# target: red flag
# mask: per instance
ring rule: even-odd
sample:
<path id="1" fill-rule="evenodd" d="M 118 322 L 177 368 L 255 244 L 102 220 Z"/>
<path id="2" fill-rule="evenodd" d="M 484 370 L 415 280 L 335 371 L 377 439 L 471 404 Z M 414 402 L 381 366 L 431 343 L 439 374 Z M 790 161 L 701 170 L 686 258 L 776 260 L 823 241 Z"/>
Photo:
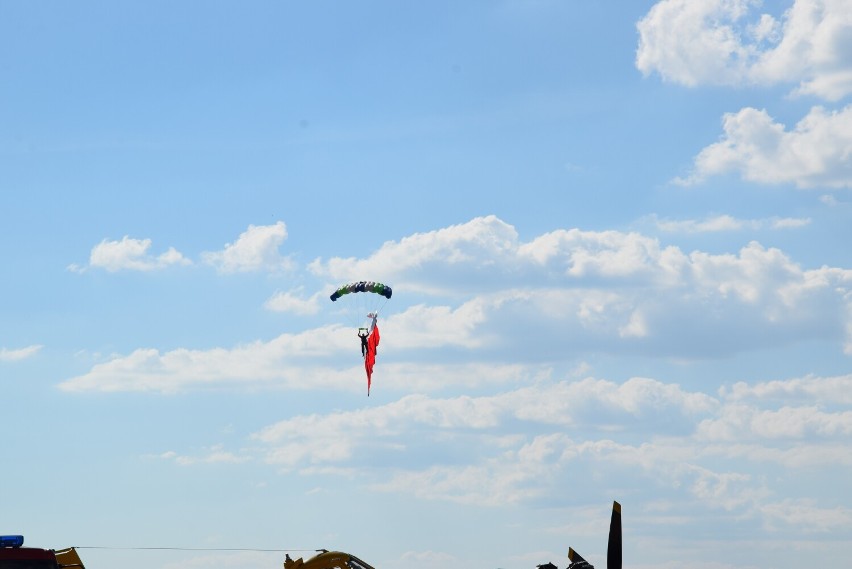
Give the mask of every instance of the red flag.
<path id="1" fill-rule="evenodd" d="M 378 326 L 374 325 L 367 341 L 367 352 L 365 356 L 365 367 L 368 383 L 368 397 L 370 392 L 371 382 L 371 377 L 375 360 L 377 348 L 380 340 L 380 336 Z"/>

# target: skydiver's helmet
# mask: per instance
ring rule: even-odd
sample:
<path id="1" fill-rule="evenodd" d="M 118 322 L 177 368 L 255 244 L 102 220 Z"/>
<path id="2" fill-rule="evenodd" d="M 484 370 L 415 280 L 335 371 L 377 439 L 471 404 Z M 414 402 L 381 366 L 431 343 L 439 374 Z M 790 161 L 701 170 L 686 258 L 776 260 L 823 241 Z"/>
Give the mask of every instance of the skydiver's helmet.
<path id="1" fill-rule="evenodd" d="M 369 329 L 361 327 L 363 328 L 359 328 L 357 334 L 361 337 L 367 337 L 368 335 L 368 330 Z"/>

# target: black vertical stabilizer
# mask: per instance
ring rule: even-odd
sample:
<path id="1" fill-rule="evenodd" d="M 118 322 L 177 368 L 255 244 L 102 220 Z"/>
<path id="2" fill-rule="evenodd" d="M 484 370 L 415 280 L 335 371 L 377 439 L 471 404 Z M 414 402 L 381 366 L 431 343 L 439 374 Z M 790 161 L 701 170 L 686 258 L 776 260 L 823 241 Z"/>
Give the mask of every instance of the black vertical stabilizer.
<path id="1" fill-rule="evenodd" d="M 613 506 L 609 533 L 607 553 L 607 569 L 622 569 L 622 539 L 621 506 L 617 501 L 613 501 Z"/>

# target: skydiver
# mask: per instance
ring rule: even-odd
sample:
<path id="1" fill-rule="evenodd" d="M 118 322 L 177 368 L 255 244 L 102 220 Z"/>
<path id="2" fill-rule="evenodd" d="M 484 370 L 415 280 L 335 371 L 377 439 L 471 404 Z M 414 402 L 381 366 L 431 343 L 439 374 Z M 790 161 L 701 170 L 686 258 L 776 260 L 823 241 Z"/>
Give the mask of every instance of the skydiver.
<path id="1" fill-rule="evenodd" d="M 359 328 L 357 334 L 361 342 L 362 358 L 366 357 L 367 348 L 368 332 L 367 328 Z"/>
<path id="2" fill-rule="evenodd" d="M 367 314 L 367 318 L 371 318 L 371 321 L 369 329 L 360 327 L 357 334 L 361 342 L 362 357 L 366 357 L 367 350 L 368 346 L 367 344 L 368 338 L 370 334 L 376 326 L 377 314 L 376 312 L 371 312 Z"/>
<path id="3" fill-rule="evenodd" d="M 377 312 L 371 312 L 366 315 L 371 319 L 370 326 L 368 332 L 368 336 L 373 333 L 376 326 L 378 314 Z M 374 347 L 374 354 L 377 354 L 377 347 Z"/>

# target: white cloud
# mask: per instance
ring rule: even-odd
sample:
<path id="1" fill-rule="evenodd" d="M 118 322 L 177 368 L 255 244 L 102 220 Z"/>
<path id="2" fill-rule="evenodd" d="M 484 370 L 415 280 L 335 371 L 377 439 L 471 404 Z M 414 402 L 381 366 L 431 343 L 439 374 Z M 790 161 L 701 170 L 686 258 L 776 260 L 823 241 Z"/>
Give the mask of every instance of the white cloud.
<path id="1" fill-rule="evenodd" d="M 757 11 L 762 4 L 756 0 L 660 0 L 637 24 L 640 37 L 636 60 L 636 67 L 647 75 L 656 71 L 666 80 L 687 85 L 799 84 L 794 93 L 815 95 L 834 102 L 852 92 L 852 61 L 848 56 L 848 47 L 852 38 L 852 2 L 848 0 L 795 0 L 789 10 L 779 17 Z"/>
<path id="2" fill-rule="evenodd" d="M 826 437 L 848 437 L 852 432 L 852 411 L 834 412 L 825 412 L 815 406 L 801 407 L 792 407 L 786 406 L 778 409 L 764 410 L 742 405 L 728 405 L 719 418 L 703 420 L 697 429 L 697 435 L 703 439 L 712 440 L 742 441 L 749 438 L 772 439 L 802 439 L 813 436 Z"/>
<path id="3" fill-rule="evenodd" d="M 836 198 L 836 197 L 831 194 L 825 194 L 820 196 L 820 201 L 826 205 L 830 207 L 836 207 L 840 202 Z"/>
<path id="4" fill-rule="evenodd" d="M 339 281 L 349 280 L 354 275 L 370 275 L 373 280 L 386 283 L 393 282 L 410 290 L 431 292 L 438 291 L 445 293 L 452 289 L 440 285 L 451 273 L 454 286 L 464 286 L 468 280 L 480 281 L 475 277 L 497 265 L 498 270 L 512 256 L 517 246 L 518 235 L 513 227 L 494 216 L 474 218 L 469 222 L 425 233 L 418 233 L 396 242 L 387 242 L 373 255 L 366 259 L 344 258 L 333 258 L 324 262 L 318 258 L 308 266 L 315 274 Z"/>
<path id="5" fill-rule="evenodd" d="M 581 278 L 608 278 L 616 280 L 623 278 L 647 277 L 661 265 L 666 263 L 668 254 L 677 252 L 672 248 L 661 250 L 658 240 L 632 232 L 606 231 L 596 232 L 572 229 L 568 230 L 558 230 L 545 234 L 529 242 L 518 246 L 517 253 L 520 261 L 550 272 L 563 270 L 568 277 Z M 523 264 L 517 268 L 525 268 Z"/>
<path id="6" fill-rule="evenodd" d="M 697 251 L 687 254 L 675 247 L 662 247 L 656 239 L 634 233 L 557 230 L 521 243 L 512 227 L 490 216 L 454 228 L 387 243 L 366 260 L 340 259 L 313 262 L 313 271 L 332 274 L 345 264 L 381 267 L 411 288 L 436 295 L 445 291 L 457 304 L 418 304 L 401 308 L 380 321 L 383 338 L 377 370 L 388 386 L 427 391 L 459 385 L 503 384 L 525 377 L 546 375 L 549 367 L 570 365 L 588 351 L 688 358 L 740 352 L 817 338 L 832 338 L 852 351 L 852 270 L 826 267 L 806 271 L 781 251 L 752 242 L 735 254 L 713 254 Z M 348 358 L 356 350 L 353 332 L 338 325 L 230 348 L 160 352 L 155 349 L 141 349 L 93 367 L 91 371 L 63 383 L 64 389 L 135 390 L 171 391 L 209 386 L 242 386 L 280 388 L 354 388 L 360 361 Z M 312 300 L 302 302 L 292 290 L 281 297 L 283 305 L 307 310 Z M 445 253 L 464 251 L 465 262 L 457 267 L 453 256 L 432 255 L 430 245 Z M 445 352 L 441 366 L 430 360 L 437 348 Z M 324 359 L 306 364 L 306 357 Z"/>
<path id="7" fill-rule="evenodd" d="M 227 244 L 222 251 L 202 253 L 202 258 L 205 262 L 217 268 L 219 272 L 227 273 L 266 270 L 272 271 L 292 268 L 292 261 L 279 253 L 279 247 L 287 237 L 287 231 L 284 222 L 280 221 L 273 225 L 265 226 L 258 226 L 250 225 L 247 230 L 240 235 L 236 242 Z"/>
<path id="8" fill-rule="evenodd" d="M 736 24 L 748 14 L 750 7 L 756 3 L 751 0 L 704 0 L 700 2 L 691 2 L 687 0 L 662 0 L 653 6 L 647 15 L 637 23 L 640 37 L 636 60 L 637 67 L 646 74 L 656 71 L 665 79 L 691 86 L 706 83 L 736 84 L 744 79 L 757 56 L 757 46 L 744 44 Z"/>
<path id="9" fill-rule="evenodd" d="M 286 225 L 281 221 L 273 225 L 265 226 L 250 225 L 246 231 L 242 233 L 234 243 L 227 243 L 222 251 L 201 253 L 201 258 L 204 263 L 214 266 L 221 273 L 248 272 L 261 270 L 272 271 L 286 270 L 294 267 L 291 258 L 279 254 L 279 248 L 287 237 Z M 91 250 L 88 266 L 74 264 L 68 265 L 68 270 L 79 273 L 85 272 L 89 268 L 100 268 L 112 272 L 124 270 L 151 271 L 165 268 L 175 265 L 189 265 L 193 263 L 172 247 L 162 254 L 155 256 L 149 253 L 152 243 L 152 239 L 137 239 L 126 236 L 119 241 L 105 239 Z M 271 299 L 270 309 L 309 310 L 310 302 L 298 304 L 296 297 L 281 296 L 283 297 Z"/>
<path id="10" fill-rule="evenodd" d="M 191 456 L 169 451 L 159 457 L 182 465 L 263 461 L 281 470 L 306 476 L 339 476 L 363 481 L 375 491 L 406 494 L 417 498 L 483 506 L 533 501 L 569 484 L 575 495 L 614 485 L 641 503 L 644 492 L 653 492 L 653 500 L 731 511 L 740 519 L 752 518 L 773 530 L 813 532 L 837 531 L 831 524 L 849 524 L 849 509 L 785 493 L 783 501 L 775 499 L 780 470 L 793 477 L 804 469 L 852 470 L 852 454 L 845 444 L 852 428 L 847 398 L 833 403 L 834 411 L 819 405 L 849 388 L 849 377 L 820 378 L 808 377 L 750 384 L 739 383 L 720 391 L 720 398 L 650 378 L 635 377 L 619 383 L 590 377 L 578 381 L 545 379 L 494 395 L 435 398 L 420 394 L 362 409 L 293 416 L 265 427 L 251 436 L 250 445 L 235 452 L 218 445 Z M 665 526 L 673 514 L 663 511 L 659 521 L 649 510 L 645 516 Z M 416 559 L 428 565 L 430 554 Z"/>
<path id="11" fill-rule="evenodd" d="M 59 388 L 66 391 L 147 392 L 173 393 L 201 389 L 270 389 L 363 391 L 366 381 L 358 343 L 353 330 L 334 325 L 296 335 L 284 334 L 267 342 L 259 341 L 226 349 L 191 350 L 182 348 L 163 352 L 153 348 L 142 348 L 95 365 L 88 372 L 61 382 Z M 546 370 L 537 365 L 468 362 L 432 364 L 414 361 L 398 363 L 384 360 L 386 349 L 381 345 L 372 384 L 396 391 L 432 391 L 448 387 L 471 387 L 489 384 L 503 384 L 545 374 Z"/>
<path id="12" fill-rule="evenodd" d="M 845 411 L 842 407 L 851 405 L 852 375 L 822 378 L 811 376 L 750 384 L 739 382 L 728 388 L 721 389 L 720 393 L 725 402 L 718 416 L 704 420 L 697 426 L 696 435 L 703 440 L 733 441 L 746 441 L 752 439 L 811 439 L 817 437 L 829 440 L 835 438 L 846 439 L 852 432 L 852 411 Z M 788 456 L 783 460 L 788 461 L 794 458 Z"/>
<path id="13" fill-rule="evenodd" d="M 43 346 L 41 345 L 31 345 L 23 348 L 15 349 L 0 348 L 0 361 L 19 361 L 33 356 L 39 352 Z"/>
<path id="14" fill-rule="evenodd" d="M 748 460 L 755 469 L 764 463 L 774 468 L 795 469 L 824 468 L 852 468 L 852 455 L 844 441 L 821 439 L 817 445 L 810 439 L 803 440 L 787 439 L 764 440 L 753 438 L 750 442 L 740 443 L 727 437 L 711 438 L 703 428 L 697 433 L 696 438 L 699 442 L 707 443 L 702 448 L 702 454 L 715 460 Z"/>
<path id="15" fill-rule="evenodd" d="M 183 466 L 187 466 L 199 464 L 236 464 L 246 462 L 251 460 L 251 456 L 247 454 L 237 454 L 224 450 L 223 445 L 216 445 L 197 456 L 181 455 L 173 451 L 167 451 L 159 455 L 160 459 L 173 461 L 177 464 Z"/>
<path id="16" fill-rule="evenodd" d="M 805 526 L 807 532 L 828 532 L 838 527 L 847 527 L 852 526 L 852 510 L 846 507 L 838 506 L 831 508 L 823 508 L 816 505 L 813 500 L 805 499 L 792 500 L 787 499 L 780 502 L 768 504 L 760 508 L 765 517 L 766 524 L 771 527 L 780 524 L 787 526 Z"/>
<path id="17" fill-rule="evenodd" d="M 728 215 L 718 215 L 699 220 L 675 220 L 659 219 L 655 216 L 650 217 L 651 222 L 662 231 L 676 233 L 700 233 L 734 231 L 739 231 L 745 229 L 756 230 L 767 229 L 790 229 L 803 227 L 812 223 L 810 218 L 779 218 L 775 217 L 764 219 L 741 219 Z"/>
<path id="18" fill-rule="evenodd" d="M 587 484 L 624 486 L 626 480 L 652 482 L 655 501 L 666 495 L 675 503 L 700 503 L 709 508 L 736 512 L 739 517 L 755 517 L 765 525 L 798 531 L 826 531 L 832 521 L 846 523 L 849 510 L 789 496 L 780 502 L 773 500 L 777 470 L 825 469 L 852 470 L 852 454 L 844 445 L 850 430 L 849 412 L 783 405 L 761 408 L 741 403 L 747 393 L 765 393 L 764 384 L 739 385 L 739 397 L 720 400 L 699 391 L 688 391 L 677 385 L 646 378 L 633 378 L 621 383 L 591 379 L 543 383 L 490 396 L 441 398 L 413 395 L 385 405 L 352 411 L 291 417 L 259 431 L 251 438 L 263 448 L 266 462 L 306 475 L 323 474 L 363 478 L 377 491 L 399 493 L 423 499 L 484 506 L 531 501 L 569 483 L 575 493 L 583 493 Z M 708 424 L 733 421 L 723 443 L 718 437 L 708 437 Z M 772 382 L 771 392 L 799 392 L 801 379 Z M 671 429 L 675 417 L 680 417 L 686 429 Z M 430 458 L 425 462 L 418 460 L 422 452 Z M 767 406 L 776 399 L 760 399 Z M 638 492 L 637 481 L 628 491 Z M 807 385 L 819 384 L 813 377 Z M 390 456 L 405 456 L 403 462 Z"/>
<path id="19" fill-rule="evenodd" d="M 780 39 L 774 48 L 765 51 L 753 69 L 752 77 L 761 82 L 799 82 L 798 93 L 815 95 L 830 100 L 838 100 L 852 92 L 852 63 L 848 57 L 850 41 L 852 41 L 852 3 L 848 0 L 796 0 L 783 17 Z"/>
<path id="20" fill-rule="evenodd" d="M 492 215 L 449 228 L 405 238 L 398 242 L 387 242 L 371 256 L 363 260 L 333 258 L 325 262 L 318 259 L 311 263 L 311 270 L 317 274 L 339 279 L 351 274 L 383 273 L 385 282 L 394 282 L 400 289 L 460 297 L 473 291 L 513 290 L 516 297 L 522 290 L 531 291 L 566 290 L 606 283 L 601 289 L 610 290 L 617 284 L 628 286 L 639 282 L 678 285 L 690 268 L 690 258 L 675 247 L 661 247 L 658 240 L 635 232 L 566 230 L 561 229 L 546 233 L 527 242 L 520 241 L 514 228 Z"/>
<path id="21" fill-rule="evenodd" d="M 807 226 L 812 222 L 811 218 L 773 218 L 767 222 L 772 229 L 793 229 Z M 762 228 L 763 223 L 759 222 L 758 222 Z"/>
<path id="22" fill-rule="evenodd" d="M 795 0 L 791 8 L 780 17 L 756 13 L 761 4 L 758 0 L 660 0 L 637 25 L 640 36 L 635 65 L 647 75 L 656 71 L 666 80 L 690 86 L 707 85 L 797 85 L 793 93 L 812 95 L 837 102 L 852 93 L 852 60 L 848 56 L 852 38 L 852 0 Z M 676 184 L 694 184 L 714 175 L 735 172 L 748 181 L 766 184 L 792 184 L 801 188 L 852 188 L 852 107 L 848 107 L 832 112 L 816 106 L 791 130 L 776 121 L 764 110 L 745 108 L 725 115 L 723 139 L 706 147 L 695 158 L 693 171 L 688 177 L 675 179 Z"/>
<path id="23" fill-rule="evenodd" d="M 707 232 L 734 231 L 739 230 L 748 225 L 746 221 L 733 218 L 732 216 L 726 215 L 720 215 L 700 221 L 696 220 L 683 220 L 679 221 L 657 220 L 656 223 L 657 227 L 664 231 L 671 232 L 698 233 Z"/>
<path id="24" fill-rule="evenodd" d="M 318 292 L 306 298 L 303 295 L 304 288 L 300 288 L 295 290 L 284 292 L 277 292 L 265 302 L 264 306 L 269 310 L 300 315 L 310 315 L 318 313 L 321 309 L 320 302 L 326 298 Z"/>
<path id="25" fill-rule="evenodd" d="M 475 465 L 457 466 L 436 465 L 420 471 L 405 471 L 394 474 L 390 480 L 374 486 L 377 491 L 411 494 L 419 498 L 444 500 L 465 504 L 492 506 L 515 503 L 537 497 L 546 492 L 545 482 L 553 472 L 555 466 L 569 459 L 562 451 L 566 437 L 560 433 L 537 437 L 517 449 L 506 451 L 496 457 Z"/>
<path id="26" fill-rule="evenodd" d="M 331 387 L 346 388 L 355 373 L 353 369 L 327 369 L 317 361 L 332 354 L 339 354 L 346 348 L 354 351 L 353 342 L 344 342 L 340 327 L 328 327 L 296 335 L 284 334 L 268 342 L 254 342 L 229 349 L 217 348 L 206 350 L 177 349 L 162 353 L 158 349 L 148 348 L 138 349 L 126 356 L 117 356 L 106 362 L 95 365 L 89 372 L 62 382 L 60 388 L 67 391 L 152 391 L 172 393 L 192 388 L 212 388 L 232 386 L 302 389 L 327 388 Z M 304 361 L 312 361 L 311 366 L 306 365 Z"/>
<path id="27" fill-rule="evenodd" d="M 147 271 L 159 270 L 175 265 L 187 265 L 192 263 L 172 246 L 165 252 L 155 257 L 148 252 L 152 243 L 151 239 L 137 239 L 125 236 L 119 241 L 113 241 L 105 239 L 91 250 L 88 267 L 105 269 L 109 272 L 115 272 L 124 270 Z M 68 269 L 77 272 L 82 272 L 86 269 L 72 264 Z"/>
<path id="28" fill-rule="evenodd" d="M 382 329 L 391 336 L 395 336 L 394 340 L 397 345 L 408 348 L 454 346 L 472 349 L 482 347 L 488 343 L 489 337 L 478 334 L 479 326 L 486 322 L 492 303 L 485 299 L 473 299 L 454 309 L 448 306 L 437 306 L 415 305 L 397 314 L 392 314 L 385 321 Z"/>
<path id="29" fill-rule="evenodd" d="M 420 425 L 449 430 L 491 431 L 509 419 L 540 425 L 571 425 L 613 421 L 633 423 L 633 429 L 639 428 L 639 422 L 653 421 L 656 414 L 666 413 L 671 423 L 673 416 L 703 416 L 712 412 L 718 404 L 714 398 L 700 393 L 689 393 L 679 387 L 644 378 L 633 378 L 620 385 L 608 381 L 589 379 L 577 382 L 566 381 L 521 388 L 492 396 L 435 399 L 422 395 L 410 395 L 380 407 L 322 415 L 299 416 L 273 424 L 256 433 L 253 438 L 269 446 L 268 461 L 294 468 L 301 465 L 345 461 L 354 456 L 356 449 L 376 444 L 383 445 Z M 541 446 L 532 445 L 518 451 L 523 458 L 543 457 Z"/>
<path id="30" fill-rule="evenodd" d="M 801 188 L 852 188 L 852 105 L 840 111 L 829 112 L 817 106 L 789 132 L 785 126 L 774 121 L 765 110 L 745 108 L 736 113 L 726 114 L 723 120 L 724 137 L 719 141 L 704 148 L 695 158 L 694 171 L 688 178 L 675 181 L 679 183 L 690 184 L 698 182 L 709 176 L 735 172 L 747 180 L 767 184 L 791 183 Z"/>
<path id="31" fill-rule="evenodd" d="M 852 272 L 840 269 L 803 270 L 778 249 L 767 249 L 753 241 L 736 255 L 713 255 L 697 251 L 688 255 L 675 247 L 662 247 L 658 240 L 637 233 L 556 230 L 522 243 L 512 227 L 492 216 L 443 230 L 386 243 L 368 259 L 334 259 L 312 262 L 312 271 L 339 279 L 344 274 L 381 272 L 401 290 L 471 298 L 457 307 L 419 305 L 392 316 L 386 323 L 401 325 L 396 340 L 405 345 L 449 344 L 484 349 L 530 338 L 528 347 L 540 343 L 551 349 L 553 335 L 558 332 L 566 345 L 614 348 L 620 342 L 668 342 L 672 348 L 683 341 L 681 325 L 687 320 L 705 322 L 708 339 L 726 329 L 748 345 L 761 338 L 795 335 L 821 327 L 842 338 L 842 324 Z M 757 336 L 736 333 L 745 321 L 763 331 Z M 796 224 L 790 219 L 762 221 L 776 226 Z M 703 332 L 689 326 L 696 342 Z M 508 328 L 517 331 L 511 338 L 504 333 Z"/>
<path id="32" fill-rule="evenodd" d="M 744 382 L 738 382 L 728 389 L 722 390 L 721 395 L 734 402 L 753 400 L 776 400 L 788 402 L 799 402 L 804 401 L 827 405 L 833 404 L 852 405 L 852 374 L 825 378 L 812 376 L 787 380 L 778 380 L 758 383 L 751 385 Z"/>
<path id="33" fill-rule="evenodd" d="M 500 346 L 508 350 L 512 345 L 525 354 L 553 353 L 558 343 L 564 350 L 603 349 L 621 351 L 641 346 L 650 351 L 686 357 L 709 350 L 746 350 L 766 343 L 786 342 L 816 333 L 849 342 L 852 337 L 847 329 L 852 271 L 826 268 L 805 271 L 777 249 L 767 249 L 754 242 L 743 248 L 738 255 L 713 255 L 697 251 L 687 255 L 674 248 L 661 249 L 651 242 L 635 248 L 636 239 L 629 238 L 609 249 L 575 251 L 575 244 L 568 244 L 551 258 L 564 260 L 569 268 L 561 279 L 554 270 L 530 275 L 530 283 L 545 282 L 553 287 L 541 289 L 530 287 L 481 297 L 475 301 L 480 322 L 471 334 L 487 347 Z M 514 332 L 511 337 L 493 332 L 511 326 Z M 547 261 L 556 270 L 563 263 Z M 687 323 L 702 322 L 701 328 Z"/>
<path id="34" fill-rule="evenodd" d="M 727 510 L 731 510 L 746 505 L 758 503 L 767 497 L 768 492 L 761 487 L 752 485 L 751 475 L 737 472 L 716 472 L 707 468 L 693 466 L 689 468 L 694 476 L 691 482 L 690 490 L 694 496 L 704 501 L 716 504 Z"/>

